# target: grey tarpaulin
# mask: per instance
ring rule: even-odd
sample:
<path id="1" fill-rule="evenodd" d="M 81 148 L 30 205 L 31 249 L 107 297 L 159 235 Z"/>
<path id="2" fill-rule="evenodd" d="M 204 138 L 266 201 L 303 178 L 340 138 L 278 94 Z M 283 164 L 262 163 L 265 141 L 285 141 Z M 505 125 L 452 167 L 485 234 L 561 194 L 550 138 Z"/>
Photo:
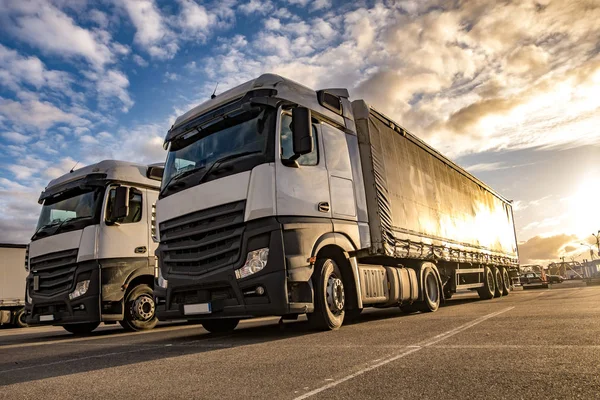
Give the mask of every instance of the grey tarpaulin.
<path id="1" fill-rule="evenodd" d="M 468 262 L 500 265 L 514 265 L 518 263 L 517 246 L 511 204 L 494 191 L 420 140 L 380 113 L 372 109 L 361 99 L 352 103 L 356 121 L 365 186 L 372 246 L 369 250 L 371 254 L 412 258 Z"/>

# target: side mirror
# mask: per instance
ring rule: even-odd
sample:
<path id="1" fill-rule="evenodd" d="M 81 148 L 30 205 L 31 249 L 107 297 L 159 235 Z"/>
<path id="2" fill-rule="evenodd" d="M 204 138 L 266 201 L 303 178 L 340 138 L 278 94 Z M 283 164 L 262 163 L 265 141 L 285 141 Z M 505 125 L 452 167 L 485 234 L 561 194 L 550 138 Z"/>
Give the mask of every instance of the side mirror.
<path id="1" fill-rule="evenodd" d="M 309 109 L 304 107 L 297 107 L 292 110 L 292 123 L 293 145 L 293 150 L 296 156 L 307 154 L 313 152 L 313 135 L 311 119 L 311 113 Z"/>
<path id="2" fill-rule="evenodd" d="M 111 222 L 115 222 L 127 216 L 129 211 L 129 187 L 120 186 L 116 188 L 114 202 L 112 207 L 111 212 L 109 217 Z"/>

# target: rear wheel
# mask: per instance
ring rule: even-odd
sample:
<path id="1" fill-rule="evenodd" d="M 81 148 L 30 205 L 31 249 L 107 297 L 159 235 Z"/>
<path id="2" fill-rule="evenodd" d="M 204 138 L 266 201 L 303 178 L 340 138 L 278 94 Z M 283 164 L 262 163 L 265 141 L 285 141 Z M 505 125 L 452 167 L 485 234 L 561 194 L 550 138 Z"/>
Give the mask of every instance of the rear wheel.
<path id="1" fill-rule="evenodd" d="M 225 333 L 233 331 L 237 326 L 239 322 L 239 319 L 217 319 L 213 320 L 206 320 L 201 322 L 203 328 L 212 333 Z"/>
<path id="2" fill-rule="evenodd" d="M 77 335 L 83 335 L 91 333 L 91 332 L 99 326 L 99 322 L 91 322 L 87 323 L 80 323 L 64 325 L 63 328 L 69 332 L 74 334 Z"/>
<path id="3" fill-rule="evenodd" d="M 503 282 L 502 291 L 504 296 L 508 295 L 510 292 L 510 277 L 507 269 L 503 267 L 502 272 L 502 278 Z"/>
<path id="4" fill-rule="evenodd" d="M 502 273 L 499 268 L 495 267 L 492 267 L 492 268 L 494 275 L 495 290 L 494 291 L 494 297 L 501 297 L 503 293 L 503 284 Z"/>
<path id="5" fill-rule="evenodd" d="M 314 309 L 313 313 L 306 314 L 309 322 L 313 327 L 322 330 L 329 330 L 338 329 L 344 321 L 346 300 L 344 286 L 340 269 L 332 259 L 325 258 L 321 259 L 317 259 L 313 276 L 313 282 L 315 290 Z"/>
<path id="6" fill-rule="evenodd" d="M 494 275 L 490 267 L 486 266 L 484 267 L 483 280 L 484 286 L 476 289 L 481 299 L 493 299 L 495 292 L 495 286 Z"/>
<path id="7" fill-rule="evenodd" d="M 124 306 L 125 310 L 124 314 L 124 318 L 120 323 L 123 328 L 130 331 L 135 331 L 148 330 L 154 328 L 158 321 L 155 315 L 155 306 L 153 292 L 152 288 L 145 284 L 140 284 L 128 292 Z"/>
<path id="8" fill-rule="evenodd" d="M 421 304 L 421 310 L 425 312 L 435 312 L 439 307 L 441 295 L 439 282 L 437 276 L 434 271 L 431 267 L 426 267 L 423 273 L 423 296 L 424 300 Z"/>

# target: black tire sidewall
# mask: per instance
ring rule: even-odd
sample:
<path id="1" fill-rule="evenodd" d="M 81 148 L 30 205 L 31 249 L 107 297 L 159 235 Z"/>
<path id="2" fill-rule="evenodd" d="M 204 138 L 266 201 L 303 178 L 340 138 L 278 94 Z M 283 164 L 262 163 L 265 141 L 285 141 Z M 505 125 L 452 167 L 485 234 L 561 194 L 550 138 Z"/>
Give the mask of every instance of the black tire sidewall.
<path id="1" fill-rule="evenodd" d="M 502 270 L 503 285 L 502 289 L 503 291 L 503 295 L 508 295 L 510 291 L 510 277 L 508 272 L 504 267 Z"/>
<path id="2" fill-rule="evenodd" d="M 477 289 L 479 294 L 482 299 L 491 299 L 494 297 L 495 289 L 495 281 L 492 269 L 486 265 L 484 268 L 484 286 Z M 491 281 L 494 286 L 492 287 L 489 286 L 489 277 L 491 274 Z"/>
<path id="3" fill-rule="evenodd" d="M 493 267 L 492 270 L 494 278 L 494 297 L 501 297 L 503 294 L 503 284 L 502 273 L 498 267 Z"/>
<path id="4" fill-rule="evenodd" d="M 25 309 L 23 308 L 15 313 L 14 326 L 21 328 L 27 327 L 28 326 L 25 321 Z"/>
<path id="5" fill-rule="evenodd" d="M 432 268 L 426 267 L 423 273 L 423 297 L 424 299 L 423 304 L 425 308 L 425 311 L 432 311 L 430 312 L 436 311 L 439 307 L 441 296 L 442 295 L 439 287 L 439 283 L 436 275 Z M 430 275 L 432 275 L 436 283 L 437 297 L 437 301 L 435 302 L 431 301 L 430 297 L 429 288 L 427 284 L 427 280 Z"/>
<path id="6" fill-rule="evenodd" d="M 127 293 L 124 303 L 124 319 L 120 323 L 125 330 L 135 331 L 148 330 L 154 328 L 158 322 L 158 320 L 155 313 L 153 318 L 147 321 L 137 321 L 130 311 L 131 304 L 137 297 L 143 294 L 148 294 L 153 298 L 153 291 L 151 287 L 145 284 L 141 284 L 136 286 Z M 156 310 L 156 304 L 155 306 L 155 312 Z"/>
<path id="7" fill-rule="evenodd" d="M 315 327 L 331 330 L 340 328 L 343 323 L 345 315 L 345 309 L 337 316 L 332 313 L 329 309 L 326 298 L 327 281 L 334 272 L 338 278 L 343 280 L 340 270 L 334 260 L 327 258 L 317 260 L 315 267 L 316 278 L 314 282 L 315 286 L 315 309 L 313 313 L 309 318 Z M 347 297 L 346 289 L 346 285 L 344 285 L 345 296 Z"/>
<path id="8" fill-rule="evenodd" d="M 86 323 L 79 323 L 73 324 L 63 325 L 63 328 L 69 332 L 76 335 L 83 335 L 91 333 L 95 329 L 100 325 L 100 322 L 90 322 Z"/>
<path id="9" fill-rule="evenodd" d="M 213 320 L 200 321 L 204 329 L 212 333 L 218 334 L 219 333 L 224 333 L 233 331 L 237 326 L 239 322 L 239 319 L 217 319 Z"/>

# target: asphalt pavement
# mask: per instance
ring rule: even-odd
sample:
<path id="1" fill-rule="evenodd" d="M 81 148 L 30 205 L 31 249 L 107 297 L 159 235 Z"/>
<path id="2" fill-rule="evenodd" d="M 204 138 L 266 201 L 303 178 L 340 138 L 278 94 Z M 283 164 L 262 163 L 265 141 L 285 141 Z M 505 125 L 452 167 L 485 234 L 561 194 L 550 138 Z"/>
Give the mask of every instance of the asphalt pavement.
<path id="1" fill-rule="evenodd" d="M 180 323 L 162 324 L 150 332 L 127 333 L 118 326 L 102 326 L 88 337 L 74 336 L 58 327 L 37 327 L 22 329 L 0 329 L 0 398 L 14 399 L 179 398 L 339 399 L 465 399 L 598 398 L 600 391 L 600 287 L 576 287 L 554 285 L 550 289 L 513 291 L 509 296 L 485 301 L 470 293 L 455 297 L 435 313 L 404 315 L 397 309 L 366 310 L 357 322 L 332 332 L 312 332 L 304 318 L 279 326 L 275 318 L 243 321 L 233 333 L 222 335 L 209 334 L 199 325 Z"/>

